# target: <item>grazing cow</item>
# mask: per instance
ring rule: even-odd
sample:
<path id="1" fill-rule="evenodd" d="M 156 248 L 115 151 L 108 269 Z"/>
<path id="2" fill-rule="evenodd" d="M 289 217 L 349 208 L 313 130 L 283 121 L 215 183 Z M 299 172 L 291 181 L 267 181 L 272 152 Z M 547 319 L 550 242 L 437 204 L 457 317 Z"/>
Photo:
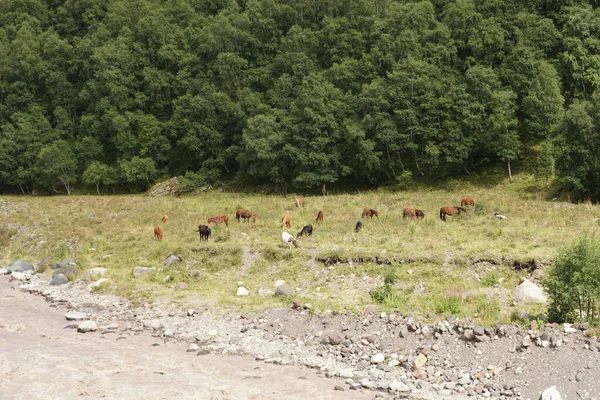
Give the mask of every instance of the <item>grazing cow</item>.
<path id="1" fill-rule="evenodd" d="M 293 248 L 298 247 L 298 243 L 296 239 L 290 234 L 287 232 L 282 232 L 282 234 L 281 236 L 283 241 L 290 249 Z"/>
<path id="2" fill-rule="evenodd" d="M 494 216 L 499 219 L 505 219 L 508 218 L 504 215 L 498 214 L 499 213 L 494 213 Z"/>
<path id="3" fill-rule="evenodd" d="M 445 206 L 440 209 L 440 219 L 445 222 L 446 222 L 446 215 L 451 215 L 449 216 L 456 215 L 460 215 L 460 211 L 466 212 L 466 209 L 462 207 L 454 206 Z"/>
<path id="4" fill-rule="evenodd" d="M 209 238 L 211 234 L 211 230 L 208 226 L 204 225 L 199 225 L 197 232 L 199 232 L 200 239 L 201 241 L 204 240 L 208 241 Z"/>
<path id="5" fill-rule="evenodd" d="M 415 214 L 417 218 L 424 219 L 425 215 L 423 211 L 419 209 L 415 209 Z"/>
<path id="6" fill-rule="evenodd" d="M 465 206 L 469 205 L 471 206 L 475 206 L 475 199 L 471 197 L 466 197 L 461 200 L 461 206 L 465 207 Z"/>
<path id="7" fill-rule="evenodd" d="M 236 217 L 234 217 L 238 220 L 238 224 L 240 222 L 240 218 L 244 219 L 244 222 L 246 222 L 252 217 L 252 213 L 248 210 L 244 209 L 240 209 L 236 211 Z"/>
<path id="8" fill-rule="evenodd" d="M 368 208 L 365 208 L 362 213 L 361 216 L 363 218 L 366 216 L 368 216 L 372 218 L 374 216 L 378 218 L 378 213 L 376 210 Z"/>
<path id="9" fill-rule="evenodd" d="M 291 226 L 291 217 L 287 212 L 282 219 L 281 226 L 282 228 L 284 225 L 288 228 L 292 227 Z"/>
<path id="10" fill-rule="evenodd" d="M 226 224 L 228 230 L 228 219 L 229 219 L 227 215 L 222 215 L 224 216 L 219 216 L 208 218 L 208 224 L 213 223 L 217 224 L 221 223 L 225 223 Z"/>
<path id="11" fill-rule="evenodd" d="M 409 218 L 413 219 L 416 218 L 416 213 L 415 209 L 408 208 L 404 207 L 406 208 L 403 208 L 403 218 Z"/>
<path id="12" fill-rule="evenodd" d="M 312 234 L 313 228 L 311 224 L 304 226 L 300 232 L 298 233 L 297 238 L 298 238 L 304 235 L 309 236 L 313 235 Z"/>
<path id="13" fill-rule="evenodd" d="M 298 208 L 302 206 L 304 206 L 305 201 L 304 198 L 300 197 L 297 197 L 295 201 L 295 206 Z"/>
<path id="14" fill-rule="evenodd" d="M 168 222 L 168 217 L 167 215 L 163 215 L 162 220 L 163 224 L 164 223 Z"/>
<path id="15" fill-rule="evenodd" d="M 158 226 L 154 226 L 154 235 L 157 240 L 162 241 L 163 239 L 163 234 L 162 229 Z"/>
<path id="16" fill-rule="evenodd" d="M 355 232 L 358 233 L 362 229 L 363 225 L 361 221 L 358 221 L 356 224 L 355 228 Z"/>
<path id="17" fill-rule="evenodd" d="M 318 213 L 316 220 L 317 224 L 319 222 L 322 222 L 324 218 L 324 214 L 323 210 L 320 210 Z"/>

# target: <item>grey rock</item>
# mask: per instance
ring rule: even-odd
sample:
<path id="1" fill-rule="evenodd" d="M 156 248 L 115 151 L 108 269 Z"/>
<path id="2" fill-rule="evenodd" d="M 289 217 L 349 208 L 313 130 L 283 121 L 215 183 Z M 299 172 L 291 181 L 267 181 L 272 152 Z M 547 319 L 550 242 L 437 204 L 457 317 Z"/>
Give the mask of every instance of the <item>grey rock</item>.
<path id="1" fill-rule="evenodd" d="M 162 329 L 164 327 L 161 321 L 156 319 L 152 319 L 154 320 L 148 320 L 143 322 L 144 327 L 150 328 L 156 330 Z"/>
<path id="2" fill-rule="evenodd" d="M 483 327 L 479 326 L 477 326 L 473 328 L 473 333 L 478 336 L 485 335 L 485 331 Z"/>
<path id="3" fill-rule="evenodd" d="M 69 279 L 63 274 L 56 274 L 52 279 L 50 282 L 50 285 L 54 286 L 61 285 L 65 284 L 69 282 Z"/>
<path id="4" fill-rule="evenodd" d="M 381 353 L 378 353 L 372 357 L 371 358 L 371 363 L 376 364 L 383 362 L 385 360 L 385 356 Z"/>
<path id="5" fill-rule="evenodd" d="M 335 385 L 334 388 L 334 390 L 339 391 L 345 391 L 344 387 L 343 387 L 339 385 Z"/>
<path id="6" fill-rule="evenodd" d="M 286 284 L 281 284 L 283 285 L 278 286 L 275 291 L 275 295 L 282 296 L 291 296 L 294 294 L 294 290 L 290 285 Z"/>
<path id="7" fill-rule="evenodd" d="M 8 269 L 11 273 L 18 272 L 22 272 L 30 270 L 33 270 L 34 268 L 32 264 L 26 261 L 22 260 L 18 260 L 10 266 L 9 265 Z"/>
<path id="8" fill-rule="evenodd" d="M 238 287 L 236 294 L 238 296 L 247 296 L 249 293 L 248 289 L 247 289 L 244 287 Z"/>
<path id="9" fill-rule="evenodd" d="M 96 281 L 89 284 L 86 288 L 87 291 L 91 292 L 98 289 L 99 288 L 103 285 L 108 283 L 109 281 L 109 279 L 105 278 L 101 278 Z"/>
<path id="10" fill-rule="evenodd" d="M 540 396 L 539 400 L 562 400 L 562 398 L 560 394 L 556 388 L 556 386 L 551 386 L 542 392 L 541 396 Z"/>
<path id="11" fill-rule="evenodd" d="M 59 261 L 58 262 L 51 265 L 50 268 L 54 270 L 72 265 L 77 265 L 76 260 L 77 259 L 72 258 L 71 259 L 67 259 Z"/>
<path id="12" fill-rule="evenodd" d="M 520 302 L 533 302 L 547 304 L 547 297 L 544 293 L 542 288 L 529 280 L 526 280 L 514 289 L 513 294 L 514 300 Z"/>
<path id="13" fill-rule="evenodd" d="M 10 277 L 10 280 L 27 281 L 29 281 L 31 277 L 31 273 L 29 272 L 13 272 Z"/>
<path id="14" fill-rule="evenodd" d="M 67 312 L 65 316 L 66 320 L 71 321 L 82 321 L 87 319 L 88 318 L 86 314 L 85 313 L 73 310 L 71 310 Z"/>
<path id="15" fill-rule="evenodd" d="M 467 340 L 473 340 L 475 339 L 475 335 L 471 329 L 466 329 L 463 333 L 463 337 Z"/>
<path id="16" fill-rule="evenodd" d="M 76 267 L 70 267 L 66 266 L 68 267 L 62 267 L 56 270 L 55 271 L 52 276 L 54 277 L 59 274 L 62 274 L 66 276 L 69 280 L 73 280 L 76 275 L 79 271 Z"/>
<path id="17" fill-rule="evenodd" d="M 341 335 L 335 334 L 329 336 L 329 343 L 333 345 L 338 345 L 342 342 L 343 338 Z"/>
<path id="18" fill-rule="evenodd" d="M 90 282 L 101 277 L 105 276 L 109 269 L 101 267 L 95 267 L 97 268 L 92 268 L 85 271 L 81 279 L 87 282 Z"/>
<path id="19" fill-rule="evenodd" d="M 3 267 L 1 267 L 0 270 L 0 275 L 6 275 L 10 273 L 8 269 Z"/>
<path id="20" fill-rule="evenodd" d="M 154 267 L 148 267 L 136 266 L 133 270 L 133 276 L 136 277 L 147 274 L 156 270 L 156 268 Z"/>
<path id="21" fill-rule="evenodd" d="M 407 338 L 409 333 L 408 328 L 405 326 L 403 326 L 400 328 L 399 335 L 401 338 Z"/>
<path id="22" fill-rule="evenodd" d="M 200 350 L 200 348 L 197 344 L 193 343 L 191 343 L 188 347 L 186 351 L 189 352 L 196 352 Z"/>
<path id="23" fill-rule="evenodd" d="M 174 255 L 169 255 L 171 256 L 167 257 L 163 263 L 165 266 L 169 267 L 176 263 L 181 261 L 181 257 L 180 259 L 179 257 Z"/>
<path id="24" fill-rule="evenodd" d="M 98 329 L 97 324 L 93 321 L 85 321 L 83 322 L 82 322 L 78 325 L 77 330 L 78 332 L 85 333 L 95 331 L 99 330 Z"/>
<path id="25" fill-rule="evenodd" d="M 39 265 L 41 267 L 45 266 L 50 260 L 52 258 L 49 256 L 47 256 L 43 258 Z"/>
<path id="26" fill-rule="evenodd" d="M 397 380 L 393 380 L 389 385 L 389 387 L 391 390 L 403 393 L 411 392 L 411 388 L 402 382 L 401 382 Z"/>
<path id="27" fill-rule="evenodd" d="M 577 372 L 575 376 L 575 380 L 578 382 L 582 381 L 584 376 L 582 372 Z"/>

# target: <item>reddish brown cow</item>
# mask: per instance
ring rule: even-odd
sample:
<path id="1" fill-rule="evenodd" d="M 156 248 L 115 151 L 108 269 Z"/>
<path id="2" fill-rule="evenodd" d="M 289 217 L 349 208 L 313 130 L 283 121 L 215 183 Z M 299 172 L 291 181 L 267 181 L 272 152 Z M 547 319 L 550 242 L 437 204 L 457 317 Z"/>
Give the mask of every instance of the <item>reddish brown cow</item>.
<path id="1" fill-rule="evenodd" d="M 317 224 L 319 222 L 322 222 L 324 218 L 324 214 L 323 210 L 320 210 L 318 213 L 316 220 Z"/>
<path id="2" fill-rule="evenodd" d="M 460 211 L 466 212 L 466 209 L 462 207 L 454 206 L 445 206 L 440 209 L 440 219 L 445 222 L 446 222 L 446 215 L 452 216 L 453 215 L 460 215 Z"/>
<path id="3" fill-rule="evenodd" d="M 364 218 L 366 216 L 368 216 L 372 218 L 374 216 L 378 218 L 378 213 L 376 210 L 368 208 L 365 208 L 363 211 L 361 216 Z"/>
<path id="4" fill-rule="evenodd" d="M 162 241 L 163 239 L 163 234 L 162 229 L 158 226 L 154 226 L 154 235 L 157 240 Z"/>
<path id="5" fill-rule="evenodd" d="M 414 219 L 416 218 L 416 214 L 415 209 L 408 208 L 404 207 L 406 208 L 403 208 L 403 218 L 409 218 Z"/>
<path id="6" fill-rule="evenodd" d="M 163 215 L 162 220 L 163 224 L 164 223 L 168 222 L 168 217 L 167 215 Z"/>
<path id="7" fill-rule="evenodd" d="M 244 219 L 244 222 L 246 222 L 252 217 L 252 213 L 248 210 L 244 209 L 240 209 L 236 211 L 236 217 L 234 217 L 238 220 L 238 224 L 240 222 L 240 218 Z"/>
<path id="8" fill-rule="evenodd" d="M 305 201 L 304 198 L 300 197 L 297 197 L 295 201 L 295 206 L 298 208 L 302 206 L 304 206 Z"/>
<path id="9" fill-rule="evenodd" d="M 286 213 L 283 217 L 282 219 L 281 226 L 282 228 L 285 224 L 289 229 L 291 226 L 291 217 L 290 215 Z"/>
<path id="10" fill-rule="evenodd" d="M 226 224 L 228 230 L 228 221 L 229 219 L 227 215 L 222 215 L 224 216 L 219 216 L 208 218 L 208 224 L 213 223 L 217 224 L 221 223 L 225 223 Z"/>
<path id="11" fill-rule="evenodd" d="M 463 207 L 468 205 L 473 206 L 475 206 L 475 199 L 471 197 L 466 197 L 461 200 L 461 206 L 463 206 Z"/>

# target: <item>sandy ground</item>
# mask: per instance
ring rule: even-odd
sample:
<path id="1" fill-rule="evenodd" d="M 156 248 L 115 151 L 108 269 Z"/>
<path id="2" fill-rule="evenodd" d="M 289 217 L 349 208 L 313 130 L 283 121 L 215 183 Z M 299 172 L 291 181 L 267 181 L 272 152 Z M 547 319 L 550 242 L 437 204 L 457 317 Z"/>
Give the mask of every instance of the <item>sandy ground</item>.
<path id="1" fill-rule="evenodd" d="M 65 312 L 51 307 L 40 297 L 24 293 L 14 288 L 7 277 L 0 277 L 0 399 L 72 399 L 76 398 L 147 399 L 373 399 L 374 393 L 334 391 L 334 386 L 343 382 L 324 378 L 314 370 L 298 366 L 288 366 L 260 363 L 246 357 L 209 355 L 198 356 L 194 353 L 187 353 L 184 345 L 154 338 L 147 332 L 131 335 L 121 332 L 78 333 L 64 317 Z"/>

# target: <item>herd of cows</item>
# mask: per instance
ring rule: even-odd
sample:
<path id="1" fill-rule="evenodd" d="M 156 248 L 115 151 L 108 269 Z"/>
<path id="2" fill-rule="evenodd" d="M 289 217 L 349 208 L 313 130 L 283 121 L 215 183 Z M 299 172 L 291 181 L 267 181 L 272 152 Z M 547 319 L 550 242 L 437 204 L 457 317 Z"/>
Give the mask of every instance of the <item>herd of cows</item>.
<path id="1" fill-rule="evenodd" d="M 471 197 L 466 197 L 461 200 L 461 206 L 445 206 L 441 208 L 439 216 L 442 221 L 446 222 L 446 216 L 458 215 L 462 212 L 466 212 L 468 207 L 475 207 L 475 199 Z M 229 229 L 229 217 L 225 215 L 208 218 L 207 225 L 199 225 L 197 232 L 198 232 L 201 240 L 208 241 L 211 234 L 211 230 L 209 226 L 212 223 L 216 224 L 224 223 Z M 303 227 L 301 231 L 297 234 L 296 238 L 287 232 L 282 232 L 282 241 L 290 248 L 297 247 L 298 243 L 297 238 L 305 235 L 308 236 L 312 235 L 313 230 L 313 226 L 310 224 Z M 235 218 L 239 221 L 250 222 L 252 228 L 256 228 L 256 215 L 250 211 L 245 209 L 238 209 Z M 421 209 L 403 208 L 403 218 L 422 219 L 426 216 Z M 378 210 L 369 208 L 364 208 L 361 217 L 379 218 Z M 292 217 L 287 211 L 281 221 L 281 227 L 291 228 Z M 154 226 L 154 235 L 157 240 L 163 241 L 163 232 L 160 226 Z M 300 197 L 295 199 L 296 208 L 304 207 L 305 199 Z M 323 222 L 324 218 L 324 213 L 321 209 L 316 216 L 316 223 Z M 359 220 L 355 226 L 355 232 L 360 232 L 364 224 Z M 495 213 L 495 218 L 504 219 L 507 217 Z M 168 221 L 168 215 L 164 215 L 161 222 L 165 223 Z"/>

